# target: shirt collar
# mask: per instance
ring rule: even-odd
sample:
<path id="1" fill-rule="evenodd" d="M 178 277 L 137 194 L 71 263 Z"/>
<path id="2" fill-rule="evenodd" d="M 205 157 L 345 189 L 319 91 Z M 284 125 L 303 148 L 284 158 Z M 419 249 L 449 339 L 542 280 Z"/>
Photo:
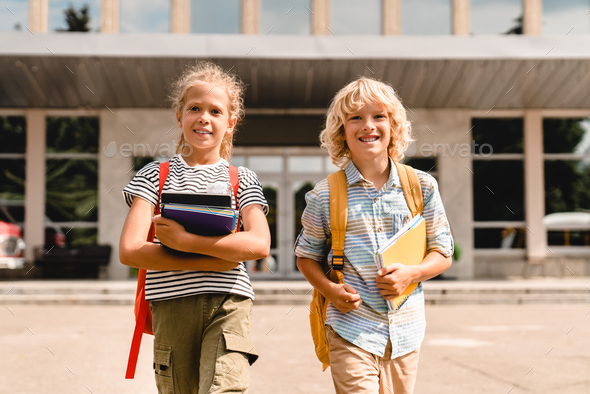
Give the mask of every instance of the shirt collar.
<path id="1" fill-rule="evenodd" d="M 217 166 L 221 164 L 226 165 L 224 166 L 229 166 L 228 162 L 223 158 L 221 158 L 218 162 L 211 164 L 199 165 L 191 166 L 187 164 L 182 154 L 176 154 L 175 157 L 177 157 L 182 166 L 189 168 L 195 169 L 196 168 L 209 168 Z"/>
<path id="2" fill-rule="evenodd" d="M 368 182 L 362 175 L 358 169 L 355 165 L 351 159 L 344 170 L 346 175 L 347 183 L 348 186 L 352 185 L 358 182 Z M 401 187 L 399 177 L 396 166 L 391 158 L 389 158 L 390 166 L 390 172 L 389 177 L 387 183 L 387 189 L 388 189 L 394 186 Z"/>

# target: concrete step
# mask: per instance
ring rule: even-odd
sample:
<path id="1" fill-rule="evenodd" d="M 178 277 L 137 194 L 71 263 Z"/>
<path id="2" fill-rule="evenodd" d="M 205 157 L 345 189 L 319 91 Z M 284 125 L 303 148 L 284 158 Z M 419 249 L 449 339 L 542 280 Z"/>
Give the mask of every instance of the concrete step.
<path id="1" fill-rule="evenodd" d="M 430 281 L 424 283 L 425 298 L 426 304 L 473 304 L 590 303 L 590 278 L 571 278 L 566 280 L 552 279 L 492 281 Z M 21 282 L 0 282 L 0 304 L 66 304 L 133 305 L 135 297 L 136 282 L 130 281 L 25 281 Z M 253 281 L 256 298 L 255 304 L 262 305 L 276 304 L 293 305 L 305 305 L 311 301 L 313 287 L 304 281 Z"/>

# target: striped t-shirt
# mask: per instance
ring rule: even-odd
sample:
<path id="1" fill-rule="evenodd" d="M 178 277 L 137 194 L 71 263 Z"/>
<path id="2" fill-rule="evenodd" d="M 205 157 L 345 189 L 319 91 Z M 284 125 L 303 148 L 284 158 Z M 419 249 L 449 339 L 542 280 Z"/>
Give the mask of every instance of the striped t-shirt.
<path id="1" fill-rule="evenodd" d="M 389 338 L 392 344 L 392 359 L 416 350 L 423 340 L 425 329 L 424 300 L 422 285 L 418 286 L 397 311 L 390 311 L 376 284 L 377 267 L 373 257 L 378 249 L 410 220 L 411 214 L 404 197 L 396 167 L 390 159 L 391 167 L 388 181 L 379 191 L 363 177 L 352 161 L 345 168 L 348 196 L 348 215 L 344 249 L 346 259 L 343 269 L 344 281 L 358 292 L 362 300 L 360 307 L 347 313 L 342 313 L 330 303 L 327 309 L 327 323 L 344 339 L 373 354 L 383 356 Z M 314 189 L 306 194 L 307 205 L 301 219 L 303 228 L 295 244 L 296 256 L 321 261 L 326 239 L 331 237 L 328 180 L 324 179 L 316 185 Z M 426 226 L 427 252 L 437 251 L 446 257 L 453 255 L 453 244 L 450 229 L 435 179 L 425 172 L 416 170 L 421 186 L 424 204 L 423 211 Z"/>
<path id="2" fill-rule="evenodd" d="M 247 273 L 244 263 L 240 263 L 237 267 L 230 271 L 220 272 L 191 270 L 177 271 L 166 271 L 148 270 L 146 277 L 146 300 L 150 301 L 168 299 L 207 293 L 228 293 L 241 295 L 254 299 L 254 292 Z M 169 160 L 169 174 L 161 192 L 183 192 L 206 193 L 208 184 L 220 182 L 229 183 L 229 163 L 223 159 L 212 165 L 199 165 L 192 167 L 187 164 L 181 155 L 176 155 Z M 159 174 L 160 162 L 151 162 L 141 169 L 124 189 L 123 194 L 127 205 L 131 206 L 134 197 L 140 197 L 155 206 L 158 202 Z M 261 184 L 256 174 L 252 171 L 244 167 L 238 167 L 239 186 L 237 194 L 238 206 L 240 210 L 251 204 L 260 204 L 267 215 L 268 205 L 263 194 Z M 232 193 L 232 209 L 236 206 L 234 197 Z M 154 243 L 160 243 L 155 238 Z"/>

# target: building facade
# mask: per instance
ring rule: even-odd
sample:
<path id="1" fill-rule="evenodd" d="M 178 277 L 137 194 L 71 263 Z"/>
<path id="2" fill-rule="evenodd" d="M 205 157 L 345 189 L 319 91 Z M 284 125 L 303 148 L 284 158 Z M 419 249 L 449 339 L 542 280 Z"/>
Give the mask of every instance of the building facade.
<path id="1" fill-rule="evenodd" d="M 537 0 L 516 1 L 516 14 L 504 18 L 508 31 L 517 16 L 516 35 L 492 34 L 484 29 L 486 2 L 472 0 L 423 1 L 423 10 L 401 0 L 358 2 L 318 0 L 272 3 L 256 0 L 224 1 L 225 14 L 209 17 L 208 1 L 170 0 L 167 32 L 122 32 L 124 7 L 116 0 L 103 0 L 93 6 L 100 11 L 100 33 L 49 33 L 51 3 L 46 0 L 29 0 L 27 25 L 19 32 L 0 31 L 0 115 L 3 120 L 0 153 L 0 200 L 25 229 L 26 260 L 34 261 L 33 247 L 47 243 L 48 229 L 63 232 L 70 245 L 89 243 L 110 244 L 114 252 L 103 278 L 127 279 L 132 271 L 118 262 L 118 240 L 127 210 L 120 193 L 138 169 L 151 159 L 163 160 L 173 154 L 180 131 L 175 125 L 174 113 L 166 104 L 167 84 L 196 59 L 208 59 L 239 75 L 247 84 L 245 121 L 237 133 L 232 164 L 248 166 L 259 175 L 272 210 L 268 217 L 272 235 L 271 257 L 263 261 L 246 263 L 254 278 L 300 278 L 291 248 L 299 232 L 305 192 L 336 168 L 317 144 L 329 101 L 340 87 L 360 74 L 387 81 L 398 91 L 412 123 L 416 141 L 406 153 L 406 162 L 436 176 L 460 256 L 446 275 L 459 278 L 520 275 L 527 262 L 545 262 L 552 275 L 561 264 L 581 275 L 590 275 L 590 222 L 549 222 L 546 215 L 563 212 L 590 213 L 590 200 L 584 189 L 590 189 L 590 93 L 590 34 L 543 34 L 544 7 L 551 10 L 552 2 Z M 220 28 L 216 18 L 227 22 Z"/>

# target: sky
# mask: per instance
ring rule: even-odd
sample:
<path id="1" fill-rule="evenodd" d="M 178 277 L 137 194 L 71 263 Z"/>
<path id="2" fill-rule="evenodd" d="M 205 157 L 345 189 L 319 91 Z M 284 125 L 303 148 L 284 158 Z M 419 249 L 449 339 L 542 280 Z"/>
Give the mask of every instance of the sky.
<path id="1" fill-rule="evenodd" d="M 260 0 L 260 34 L 311 34 L 311 0 Z M 336 34 L 380 34 L 382 27 L 381 0 L 331 0 L 330 29 Z M 402 35 L 451 34 L 451 0 L 402 0 Z M 543 0 L 543 35 L 568 35 L 590 34 L 590 0 Z M 191 0 L 192 33 L 240 33 L 240 0 Z M 120 0 L 121 14 L 121 32 L 168 32 L 170 28 L 170 0 Z M 471 0 L 471 32 L 476 35 L 487 34 L 500 34 L 515 26 L 515 19 L 522 14 L 522 0 Z M 90 6 L 91 30 L 96 32 L 100 25 L 100 0 L 49 0 L 49 31 L 65 27 L 63 11 L 71 4 L 78 8 L 85 3 Z M 28 2 L 24 0 L 0 0 L 0 31 L 12 31 L 19 22 L 25 32 L 28 21 Z"/>

